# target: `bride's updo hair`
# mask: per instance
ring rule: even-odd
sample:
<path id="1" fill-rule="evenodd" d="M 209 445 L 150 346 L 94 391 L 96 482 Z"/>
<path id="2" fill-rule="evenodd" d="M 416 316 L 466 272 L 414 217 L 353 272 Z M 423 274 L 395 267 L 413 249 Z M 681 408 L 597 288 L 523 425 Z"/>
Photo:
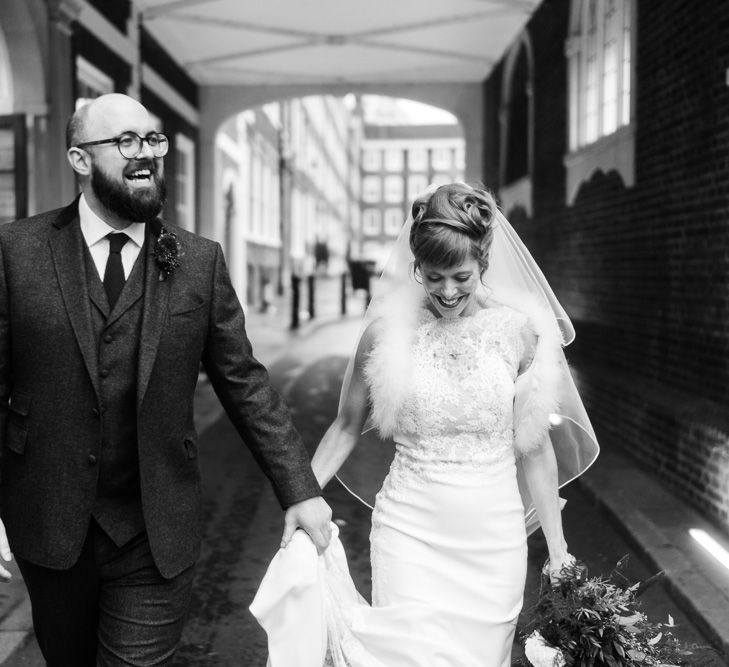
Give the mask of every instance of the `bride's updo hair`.
<path id="1" fill-rule="evenodd" d="M 457 182 L 441 186 L 429 196 L 415 200 L 412 206 L 413 223 L 410 231 L 409 244 L 415 258 L 414 268 L 418 270 L 423 263 L 440 268 L 451 268 L 462 264 L 470 258 L 477 260 L 482 273 L 488 268 L 489 252 L 493 235 L 494 216 L 497 209 L 493 196 L 480 184 L 469 184 Z"/>

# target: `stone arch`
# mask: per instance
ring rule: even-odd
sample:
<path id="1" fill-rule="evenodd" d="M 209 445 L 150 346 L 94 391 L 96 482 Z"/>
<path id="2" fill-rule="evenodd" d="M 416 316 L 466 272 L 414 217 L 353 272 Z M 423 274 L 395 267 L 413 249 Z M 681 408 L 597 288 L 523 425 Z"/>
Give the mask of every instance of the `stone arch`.
<path id="1" fill-rule="evenodd" d="M 482 165 L 483 136 L 483 91 L 481 83 L 377 84 L 342 83 L 337 85 L 237 86 L 202 86 L 200 93 L 200 160 L 199 164 L 200 184 L 200 234 L 215 237 L 215 203 L 219 186 L 216 180 L 214 153 L 215 138 L 220 127 L 228 118 L 245 109 L 275 101 L 317 95 L 343 96 L 348 93 L 371 94 L 410 99 L 441 108 L 454 114 L 462 127 L 466 146 L 466 179 L 479 179 L 483 178 Z"/>
<path id="2" fill-rule="evenodd" d="M 47 113 L 46 81 L 47 77 L 45 63 L 47 59 L 48 49 L 45 7 L 40 0 L 3 0 L 0 4 L 0 30 L 6 53 L 0 53 L 0 62 L 4 54 L 7 58 L 8 87 L 12 96 L 9 109 L 3 108 L 3 113 L 26 113 L 36 115 L 43 115 Z M 0 90 L 0 97 L 4 91 Z"/>
<path id="3" fill-rule="evenodd" d="M 0 115 L 11 114 L 14 110 L 14 100 L 12 70 L 10 64 L 8 49 L 2 28 L 0 23 Z"/>

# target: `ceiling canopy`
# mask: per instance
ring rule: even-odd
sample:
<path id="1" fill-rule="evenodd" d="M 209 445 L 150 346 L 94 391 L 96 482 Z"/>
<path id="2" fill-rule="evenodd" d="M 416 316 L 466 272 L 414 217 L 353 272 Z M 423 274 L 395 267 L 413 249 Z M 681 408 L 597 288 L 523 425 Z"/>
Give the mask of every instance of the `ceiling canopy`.
<path id="1" fill-rule="evenodd" d="M 138 0 L 144 25 L 188 71 L 199 84 L 256 85 L 458 82 L 482 81 L 522 28 L 541 0 L 238 0 Z"/>

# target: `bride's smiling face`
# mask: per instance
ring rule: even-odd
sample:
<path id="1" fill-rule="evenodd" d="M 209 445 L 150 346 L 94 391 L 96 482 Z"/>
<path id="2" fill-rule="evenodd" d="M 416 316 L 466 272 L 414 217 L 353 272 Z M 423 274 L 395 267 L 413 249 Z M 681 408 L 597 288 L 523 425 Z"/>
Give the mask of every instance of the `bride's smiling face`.
<path id="1" fill-rule="evenodd" d="M 437 267 L 424 263 L 420 267 L 423 286 L 432 307 L 439 316 L 446 318 L 452 318 L 472 314 L 476 309 L 476 292 L 479 287 L 481 272 L 479 263 L 474 258 L 470 258 L 461 264 L 450 268 Z"/>

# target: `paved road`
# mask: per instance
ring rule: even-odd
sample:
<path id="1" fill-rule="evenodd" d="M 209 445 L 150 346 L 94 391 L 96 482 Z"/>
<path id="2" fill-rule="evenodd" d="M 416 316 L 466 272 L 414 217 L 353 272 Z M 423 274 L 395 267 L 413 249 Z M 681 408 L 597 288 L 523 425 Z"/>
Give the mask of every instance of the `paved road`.
<path id="1" fill-rule="evenodd" d="M 201 411 L 209 424 L 201 439 L 201 462 L 204 484 L 206 538 L 196 578 L 192 611 L 174 667 L 213 666 L 264 667 L 266 661 L 265 636 L 246 609 L 280 539 L 281 513 L 266 482 L 225 417 L 218 418 L 217 406 L 204 385 L 199 392 L 199 404 L 206 407 Z M 356 327 L 353 323 L 343 338 L 341 329 L 323 327 L 296 341 L 284 356 L 270 366 L 273 379 L 285 392 L 298 426 L 308 446 L 313 447 L 334 416 L 345 355 Z M 566 491 L 568 502 L 564 515 L 571 550 L 586 562 L 592 574 L 607 573 L 624 554 L 632 555 L 627 573 L 632 580 L 644 579 L 651 575 L 623 538 L 576 484 Z M 336 484 L 325 494 L 342 526 L 341 534 L 355 582 L 364 596 L 369 596 L 369 512 Z M 660 585 L 649 590 L 643 601 L 644 609 L 653 619 L 665 619 L 670 612 L 679 625 L 677 634 L 687 642 L 705 643 L 698 630 L 689 622 Z M 530 604 L 537 586 L 539 568 L 547 553 L 542 536 L 531 537 L 526 607 Z M 4 664 L 8 667 L 35 667 L 43 664 L 33 641 Z"/>

